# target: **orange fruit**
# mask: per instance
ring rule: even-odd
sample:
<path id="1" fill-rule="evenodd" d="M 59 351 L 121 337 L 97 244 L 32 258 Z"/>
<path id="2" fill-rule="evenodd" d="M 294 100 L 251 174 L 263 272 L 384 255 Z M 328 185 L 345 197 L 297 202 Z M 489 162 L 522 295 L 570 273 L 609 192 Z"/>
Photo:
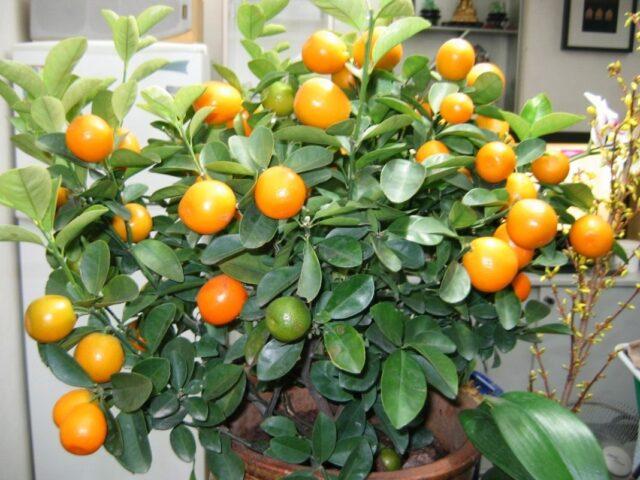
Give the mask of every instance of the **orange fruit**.
<path id="1" fill-rule="evenodd" d="M 250 115 L 246 110 L 242 110 L 241 114 L 242 122 L 242 126 L 245 136 L 250 136 L 252 132 L 252 129 L 248 122 Z M 234 126 L 235 117 L 226 122 L 226 127 L 231 129 L 235 127 Z"/>
<path id="2" fill-rule="evenodd" d="M 478 175 L 487 182 L 492 183 L 497 183 L 507 179 L 509 175 L 513 172 L 516 166 L 516 155 L 512 148 L 504 143 L 495 141 L 487 143 L 477 152 L 475 160 L 475 168 Z"/>
<path id="3" fill-rule="evenodd" d="M 464 167 L 460 167 L 457 171 L 458 173 L 463 175 L 471 182 L 473 182 L 473 177 L 470 170 L 468 168 Z"/>
<path id="4" fill-rule="evenodd" d="M 472 67 L 466 76 L 466 81 L 468 86 L 473 86 L 480 75 L 488 72 L 496 74 L 500 78 L 504 90 L 506 83 L 506 79 L 504 74 L 499 67 L 492 63 L 478 63 Z"/>
<path id="5" fill-rule="evenodd" d="M 433 155 L 440 154 L 449 154 L 450 150 L 448 148 L 445 144 L 437 140 L 430 140 L 425 143 L 417 150 L 416 155 L 416 161 L 421 163 L 427 158 Z"/>
<path id="6" fill-rule="evenodd" d="M 506 189 L 509 195 L 509 204 L 512 204 L 519 200 L 527 198 L 537 198 L 537 191 L 534 183 L 527 174 L 514 172 L 507 177 L 506 185 Z"/>
<path id="7" fill-rule="evenodd" d="M 470 120 L 473 114 L 474 108 L 473 102 L 469 96 L 463 93 L 453 93 L 446 96 L 442 101 L 440 108 L 440 114 L 445 121 L 451 124 L 457 124 L 464 123 Z"/>
<path id="8" fill-rule="evenodd" d="M 475 63 L 475 51 L 472 45 L 468 41 L 461 38 L 455 38 L 447 41 L 441 45 L 436 55 L 435 62 L 437 70 L 443 78 L 447 80 L 458 81 L 465 78 Z"/>
<path id="9" fill-rule="evenodd" d="M 210 279 L 202 286 L 197 295 L 196 300 L 198 308 L 204 321 L 215 326 L 220 326 L 228 324 L 238 317 L 248 297 L 247 293 L 242 283 L 226 275 L 222 274 Z"/>
<path id="10" fill-rule="evenodd" d="M 109 381 L 112 375 L 120 371 L 124 363 L 124 352 L 122 346 L 117 338 L 109 334 L 94 332 L 84 337 L 77 345 L 74 354 L 76 360 L 94 382 L 99 383 L 103 383 Z"/>
<path id="11" fill-rule="evenodd" d="M 521 302 L 524 302 L 528 297 L 531 291 L 531 283 L 529 278 L 523 271 L 517 274 L 512 283 L 512 287 L 514 292 Z"/>
<path id="12" fill-rule="evenodd" d="M 343 90 L 349 92 L 355 90 L 357 83 L 355 76 L 345 67 L 339 71 L 331 75 L 331 80 Z"/>
<path id="13" fill-rule="evenodd" d="M 275 219 L 286 219 L 295 216 L 302 208 L 306 199 L 306 186 L 300 176 L 290 168 L 283 166 L 275 166 L 269 168 L 259 175 L 254 191 L 254 197 L 257 208 L 266 216 Z"/>
<path id="14" fill-rule="evenodd" d="M 570 160 L 563 152 L 558 152 L 553 154 L 546 154 L 533 161 L 531 168 L 533 174 L 541 183 L 552 184 L 559 184 L 566 178 L 569 173 L 570 167 Z"/>
<path id="15" fill-rule="evenodd" d="M 66 393 L 59 398 L 55 404 L 52 413 L 52 417 L 55 425 L 59 427 L 63 421 L 77 406 L 92 402 L 93 395 L 89 390 L 83 389 L 75 389 Z"/>
<path id="16" fill-rule="evenodd" d="M 464 254 L 462 262 L 470 278 L 472 286 L 481 292 L 492 293 L 503 289 L 511 283 L 518 272 L 518 261 L 516 255 L 506 242 L 494 237 L 481 237 L 473 240 L 470 244 L 470 250 Z"/>
<path id="17" fill-rule="evenodd" d="M 392 70 L 401 61 L 403 54 L 403 48 L 401 44 L 399 44 L 394 47 L 381 58 L 375 66 L 375 68 L 387 70 Z M 367 39 L 368 41 L 368 32 L 363 32 L 353 44 L 353 55 L 354 63 L 361 69 L 364 65 L 365 54 Z M 374 28 L 371 46 L 371 54 L 378 39 L 385 31 L 387 27 L 378 26 Z"/>
<path id="18" fill-rule="evenodd" d="M 132 151 L 136 153 L 140 153 L 141 149 L 139 142 L 136 136 L 128 130 L 123 128 L 118 128 L 118 134 L 119 138 L 118 149 L 126 149 Z"/>
<path id="19" fill-rule="evenodd" d="M 504 138 L 509 132 L 510 127 L 508 122 L 493 118 L 481 115 L 477 115 L 475 121 L 476 125 L 480 128 L 491 131 L 497 134 L 500 138 Z"/>
<path id="20" fill-rule="evenodd" d="M 56 208 L 58 208 L 62 206 L 67 203 L 69 196 L 69 191 L 70 190 L 65 187 L 58 187 L 56 194 Z"/>
<path id="21" fill-rule="evenodd" d="M 105 416 L 101 409 L 93 403 L 87 403 L 79 405 L 68 414 L 60 426 L 60 441 L 64 449 L 73 454 L 78 455 L 88 455 L 93 453 L 99 449 L 104 443 L 107 433 L 107 424 Z"/>
<path id="22" fill-rule="evenodd" d="M 131 242 L 136 243 L 147 238 L 152 230 L 153 224 L 152 218 L 146 207 L 137 203 L 129 203 L 124 206 L 130 212 L 130 218 L 127 222 L 131 232 Z M 112 221 L 112 227 L 123 241 L 127 242 L 127 231 L 124 219 L 119 216 L 115 216 Z"/>
<path id="23" fill-rule="evenodd" d="M 267 109 L 279 116 L 288 116 L 293 112 L 294 94 L 292 87 L 289 84 L 279 81 L 269 86 L 262 94 L 262 105 Z"/>
<path id="24" fill-rule="evenodd" d="M 570 230 L 569 237 L 570 244 L 577 253 L 589 258 L 598 258 L 610 252 L 614 243 L 614 232 L 609 223 L 597 215 L 593 214 L 588 214 L 578 219 L 572 226 Z"/>
<path id="25" fill-rule="evenodd" d="M 236 197 L 233 191 L 223 182 L 216 180 L 205 180 L 193 184 L 185 193 L 180 202 L 178 208 L 179 217 L 189 229 L 203 235 L 209 235 L 223 230 L 232 220 L 236 211 Z"/>
<path id="26" fill-rule="evenodd" d="M 534 250 L 528 249 L 523 248 L 514 243 L 509 236 L 507 229 L 506 223 L 502 223 L 496 230 L 493 236 L 502 240 L 509 245 L 516 255 L 518 262 L 518 266 L 520 270 L 530 263 L 533 258 L 534 254 Z"/>
<path id="27" fill-rule="evenodd" d="M 514 243 L 523 248 L 532 250 L 543 246 L 549 243 L 555 237 L 557 230 L 558 218 L 552 207 L 547 203 L 538 199 L 524 199 L 515 203 L 511 208 L 507 216 L 507 233 Z"/>
<path id="28" fill-rule="evenodd" d="M 338 86 L 329 80 L 324 78 L 311 78 L 303 83 L 299 88 L 295 96 L 294 103 L 294 112 L 301 124 L 317 127 L 324 129 L 332 125 L 348 119 L 351 112 L 351 104 L 347 96 Z"/>
<path id="29" fill-rule="evenodd" d="M 29 305 L 25 313 L 24 322 L 27 333 L 35 340 L 40 343 L 49 343 L 58 341 L 66 337 L 72 330 L 76 322 L 77 318 L 70 300 L 66 297 L 59 295 L 44 295 L 33 301 Z"/>
<path id="30" fill-rule="evenodd" d="M 302 48 L 302 58 L 303 62 L 308 69 L 313 72 L 323 74 L 331 74 L 336 73 L 343 69 L 345 64 L 349 57 L 347 47 L 342 39 L 332 32 L 325 30 L 321 30 L 313 33 L 307 40 Z"/>
<path id="31" fill-rule="evenodd" d="M 232 86 L 226 83 L 217 81 L 204 82 L 205 90 L 201 96 L 195 101 L 193 106 L 196 111 L 204 107 L 214 107 L 214 109 L 206 118 L 206 123 L 216 125 L 223 125 L 229 120 L 233 119 L 242 109 L 242 97 L 240 92 Z"/>
<path id="32" fill-rule="evenodd" d="M 81 115 L 73 119 L 66 130 L 65 139 L 67 148 L 78 158 L 86 162 L 93 163 L 97 163 L 102 161 L 112 152 L 114 137 L 113 130 L 107 122 L 98 116 L 91 114 Z"/>

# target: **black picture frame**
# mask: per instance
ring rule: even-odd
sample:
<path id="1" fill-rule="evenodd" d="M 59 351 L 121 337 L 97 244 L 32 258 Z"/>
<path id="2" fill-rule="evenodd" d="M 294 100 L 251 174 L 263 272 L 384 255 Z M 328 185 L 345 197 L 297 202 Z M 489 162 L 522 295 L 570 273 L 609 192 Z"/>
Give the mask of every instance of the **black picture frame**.
<path id="1" fill-rule="evenodd" d="M 596 47 L 590 46 L 576 46 L 568 44 L 570 16 L 572 4 L 576 0 L 564 0 L 562 39 L 562 43 L 561 48 L 564 50 L 605 52 L 622 52 L 629 53 L 633 51 L 635 40 L 635 24 L 632 23 L 628 30 L 629 30 L 629 40 L 627 45 L 623 48 Z M 637 9 L 638 0 L 632 0 L 632 6 L 631 8 L 634 13 Z M 627 12 L 621 11 L 617 15 L 623 15 Z"/>

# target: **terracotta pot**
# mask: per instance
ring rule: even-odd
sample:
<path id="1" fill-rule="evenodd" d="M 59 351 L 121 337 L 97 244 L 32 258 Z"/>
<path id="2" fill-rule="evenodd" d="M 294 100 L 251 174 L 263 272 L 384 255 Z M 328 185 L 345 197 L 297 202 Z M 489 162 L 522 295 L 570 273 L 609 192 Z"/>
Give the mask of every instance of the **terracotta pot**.
<path id="1" fill-rule="evenodd" d="M 480 401 L 476 392 L 470 389 L 463 389 L 456 403 L 450 401 L 433 390 L 429 392 L 428 408 L 426 425 L 433 433 L 445 450 L 451 453 L 434 462 L 418 467 L 391 472 L 374 472 L 367 478 L 370 480 L 470 480 L 473 476 L 474 469 L 481 456 L 466 438 L 458 418 L 459 411 L 477 407 Z M 246 466 L 245 480 L 276 480 L 305 467 L 293 465 L 262 455 L 235 442 L 233 448 L 242 458 Z M 231 425 L 232 432 L 242 437 L 251 437 L 250 433 L 258 429 L 263 417 L 253 405 L 249 404 Z M 289 398 L 296 413 L 315 412 L 315 404 L 306 390 L 294 387 L 289 393 Z"/>

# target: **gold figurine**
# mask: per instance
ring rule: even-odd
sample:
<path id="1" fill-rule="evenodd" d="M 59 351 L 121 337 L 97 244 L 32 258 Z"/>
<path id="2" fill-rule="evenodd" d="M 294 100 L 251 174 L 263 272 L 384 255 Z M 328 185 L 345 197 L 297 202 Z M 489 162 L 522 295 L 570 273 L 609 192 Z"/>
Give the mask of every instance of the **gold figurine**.
<path id="1" fill-rule="evenodd" d="M 452 19 L 452 23 L 458 23 L 463 24 L 468 23 L 470 24 L 479 22 L 477 15 L 476 10 L 473 4 L 473 0 L 460 0 L 460 1 L 455 11 Z"/>

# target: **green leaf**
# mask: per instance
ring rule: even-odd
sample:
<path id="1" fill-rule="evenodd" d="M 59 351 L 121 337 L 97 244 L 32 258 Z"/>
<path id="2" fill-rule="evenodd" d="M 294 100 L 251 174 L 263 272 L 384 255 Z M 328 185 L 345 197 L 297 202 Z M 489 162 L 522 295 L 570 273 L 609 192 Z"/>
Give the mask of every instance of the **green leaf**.
<path id="1" fill-rule="evenodd" d="M 271 436 L 273 437 L 286 436 L 296 436 L 298 433 L 294 422 L 290 419 L 286 417 L 274 415 L 265 419 L 260 425 L 261 429 Z"/>
<path id="2" fill-rule="evenodd" d="M 165 335 L 169 329 L 175 317 L 176 307 L 174 303 L 164 303 L 153 308 L 143 319 L 140 325 L 140 334 L 145 342 L 145 348 L 148 353 L 153 354 L 160 345 Z"/>
<path id="3" fill-rule="evenodd" d="M 382 302 L 371 307 L 370 312 L 376 324 L 380 330 L 391 342 L 397 346 L 401 346 L 403 342 L 404 330 L 404 326 L 406 319 L 405 315 L 399 310 L 395 306 L 392 302 Z"/>
<path id="4" fill-rule="evenodd" d="M 254 129 L 249 138 L 249 149 L 253 162 L 261 169 L 267 168 L 272 158 L 274 146 L 274 139 L 271 130 L 263 126 L 259 126 Z"/>
<path id="5" fill-rule="evenodd" d="M 23 89 L 32 97 L 36 98 L 42 96 L 45 91 L 45 85 L 38 74 L 31 67 L 12 60 L 4 59 L 0 59 L 0 76 L 4 77 L 9 83 L 14 83 Z"/>
<path id="6" fill-rule="evenodd" d="M 202 398 L 206 401 L 214 400 L 222 396 L 230 390 L 239 380 L 243 373 L 243 369 L 240 365 L 220 363 L 208 368 L 203 379 L 203 385 Z"/>
<path id="7" fill-rule="evenodd" d="M 573 205 L 585 211 L 589 211 L 595 200 L 592 190 L 586 185 L 582 183 L 564 183 L 559 186 L 565 198 Z"/>
<path id="8" fill-rule="evenodd" d="M 362 140 L 365 140 L 400 130 L 401 129 L 410 125 L 414 119 L 409 115 L 399 114 L 387 118 L 381 122 L 366 129 L 362 136 Z"/>
<path id="9" fill-rule="evenodd" d="M 456 201 L 452 206 L 449 212 L 449 222 L 453 228 L 458 229 L 468 228 L 474 224 L 478 219 L 478 215 L 476 211 L 459 201 Z"/>
<path id="10" fill-rule="evenodd" d="M 314 423 L 312 434 L 312 446 L 313 456 L 316 461 L 321 464 L 328 460 L 335 448 L 337 438 L 336 425 L 332 419 L 322 412 L 319 412 Z"/>
<path id="11" fill-rule="evenodd" d="M 265 274 L 272 270 L 272 266 L 264 262 L 262 257 L 245 253 L 219 264 L 219 268 L 226 274 L 243 283 L 257 285 Z"/>
<path id="12" fill-rule="evenodd" d="M 175 109 L 179 119 L 184 118 L 187 112 L 192 106 L 195 101 L 204 93 L 206 87 L 197 83 L 196 85 L 187 85 L 182 87 L 175 93 L 174 100 Z"/>
<path id="13" fill-rule="evenodd" d="M 169 246 L 158 240 L 148 239 L 140 242 L 132 247 L 132 253 L 140 262 L 156 273 L 169 279 L 178 282 L 183 282 L 184 276 L 181 263 L 176 254 Z"/>
<path id="14" fill-rule="evenodd" d="M 373 299 L 375 287 L 373 277 L 369 275 L 359 274 L 351 277 L 335 286 L 323 310 L 329 315 L 331 319 L 345 319 L 353 316 L 359 313 L 367 307 Z"/>
<path id="15" fill-rule="evenodd" d="M 351 452 L 339 474 L 338 480 L 363 480 L 367 478 L 373 466 L 373 454 L 370 445 L 366 438 L 360 438 L 357 445 Z"/>
<path id="16" fill-rule="evenodd" d="M 201 256 L 201 261 L 206 265 L 214 265 L 227 258 L 243 251 L 244 247 L 241 242 L 239 234 L 228 234 L 216 238 L 206 247 Z"/>
<path id="17" fill-rule="evenodd" d="M 312 0 L 313 3 L 324 12 L 338 20 L 351 26 L 360 31 L 365 30 L 367 25 L 367 15 L 368 9 L 365 0 L 351 0 L 347 1 L 341 0 Z"/>
<path id="18" fill-rule="evenodd" d="M 75 66 L 84 54 L 87 47 L 87 39 L 83 37 L 71 37 L 58 42 L 47 54 L 42 72 L 42 77 L 48 93 L 53 96 L 60 98 L 68 85 L 70 76 Z"/>
<path id="19" fill-rule="evenodd" d="M 109 159 L 109 163 L 112 168 L 143 168 L 157 163 L 151 158 L 147 157 L 128 149 L 116 149 L 111 155 Z"/>
<path id="20" fill-rule="evenodd" d="M 117 421 L 120 427 L 122 433 L 123 443 L 122 454 L 116 457 L 119 463 L 130 472 L 137 474 L 145 473 L 150 469 L 152 456 L 148 438 L 148 433 L 144 414 L 140 411 L 132 413 L 121 412 L 117 417 Z"/>
<path id="21" fill-rule="evenodd" d="M 114 403 L 120 410 L 128 413 L 139 409 L 147 400 L 151 394 L 153 387 L 152 381 L 145 376 L 137 373 L 116 373 L 111 376 L 112 394 Z"/>
<path id="22" fill-rule="evenodd" d="M 451 399 L 455 399 L 458 394 L 458 377 L 456 367 L 452 360 L 436 348 L 430 346 L 422 340 L 427 338 L 430 332 L 425 332 L 413 341 L 409 341 L 409 346 L 416 350 L 426 361 L 423 365 L 424 371 L 428 384 L 439 390 L 442 394 Z"/>
<path id="23" fill-rule="evenodd" d="M 341 268 L 352 268 L 360 266 L 363 260 L 363 256 L 362 247 L 359 241 L 352 237 L 344 235 L 334 235 L 323 240 L 318 246 L 318 253 L 323 260 L 332 265 Z"/>
<path id="24" fill-rule="evenodd" d="M 532 124 L 542 117 L 552 113 L 553 109 L 550 101 L 546 94 L 541 93 L 527 100 L 520 113 L 521 117 L 530 124 Z"/>
<path id="25" fill-rule="evenodd" d="M 116 51 L 122 60 L 126 63 L 130 60 L 134 53 L 137 51 L 140 33 L 138 27 L 135 17 L 131 16 L 121 16 L 116 21 L 114 25 L 113 38 L 114 44 Z"/>
<path id="26" fill-rule="evenodd" d="M 310 242 L 306 242 L 304 248 L 303 261 L 297 287 L 297 291 L 296 294 L 300 297 L 305 299 L 310 303 L 318 294 L 322 284 L 322 272 L 318 258 L 313 247 Z"/>
<path id="27" fill-rule="evenodd" d="M 309 171 L 324 167 L 331 164 L 333 161 L 333 155 L 331 151 L 325 148 L 318 146 L 305 146 L 293 151 L 283 164 L 298 173 Z"/>
<path id="28" fill-rule="evenodd" d="M 282 141 L 297 142 L 309 144 L 327 145 L 340 148 L 341 145 L 337 138 L 328 134 L 320 128 L 307 126 L 295 125 L 281 128 L 274 133 L 275 140 Z"/>
<path id="29" fill-rule="evenodd" d="M 474 188 L 466 193 L 462 200 L 463 204 L 470 207 L 487 206 L 497 206 L 505 204 L 508 199 L 508 193 L 504 190 L 490 190 L 482 188 Z"/>
<path id="30" fill-rule="evenodd" d="M 47 133 L 51 133 L 63 131 L 66 123 L 65 112 L 64 106 L 60 100 L 52 96 L 44 96 L 35 99 L 31 105 L 31 115 L 34 121 L 41 129 Z"/>
<path id="31" fill-rule="evenodd" d="M 154 392 L 157 393 L 163 390 L 169 381 L 170 373 L 170 363 L 166 358 L 153 357 L 142 360 L 133 367 L 132 372 L 141 374 L 150 379 L 153 385 Z"/>
<path id="32" fill-rule="evenodd" d="M 131 79 L 126 82 L 118 86 L 114 91 L 111 99 L 113 112 L 121 123 L 133 105 L 137 97 L 137 81 Z"/>
<path id="33" fill-rule="evenodd" d="M 208 107 L 203 107 L 196 111 L 189 123 L 188 133 L 191 138 L 195 136 L 201 126 L 214 109 L 215 108 L 210 106 Z"/>
<path id="34" fill-rule="evenodd" d="M 217 73 L 232 86 L 242 93 L 243 90 L 242 85 L 236 74 L 232 70 L 221 64 L 213 63 L 213 66 Z"/>
<path id="35" fill-rule="evenodd" d="M 450 304 L 455 304 L 464 300 L 468 295 L 471 289 L 471 283 L 466 269 L 456 261 L 450 263 L 443 277 L 441 285 L 438 293 L 441 299 Z"/>
<path id="36" fill-rule="evenodd" d="M 381 18 L 393 18 L 403 16 L 410 16 L 414 15 L 414 6 L 412 0 L 383 0 L 381 3 L 381 8 L 377 15 Z"/>
<path id="37" fill-rule="evenodd" d="M 520 140 L 524 140 L 530 137 L 531 124 L 526 120 L 518 115 L 514 113 L 503 110 L 499 110 L 505 120 L 509 123 L 511 129 L 516 135 Z"/>
<path id="38" fill-rule="evenodd" d="M 267 21 L 273 18 L 285 8 L 289 4 L 289 0 L 260 0 L 259 4 L 262 9 Z"/>
<path id="39" fill-rule="evenodd" d="M 215 478 L 222 480 L 243 480 L 244 478 L 245 469 L 243 461 L 235 452 L 231 451 L 221 453 L 217 453 L 211 450 L 206 450 L 205 455 L 208 468 L 215 476 Z"/>
<path id="40" fill-rule="evenodd" d="M 409 16 L 395 21 L 387 27 L 374 44 L 370 69 L 373 70 L 373 68 L 384 55 L 397 45 L 412 37 L 419 32 L 430 27 L 430 22 L 421 17 Z"/>
<path id="41" fill-rule="evenodd" d="M 236 16 L 238 29 L 246 39 L 247 38 L 253 40 L 259 37 L 264 27 L 266 19 L 264 14 L 260 6 L 256 4 L 242 3 L 238 8 Z"/>
<path id="42" fill-rule="evenodd" d="M 68 243 L 74 239 L 89 225 L 93 223 L 110 210 L 108 208 L 102 205 L 91 205 L 78 216 L 70 222 L 60 231 L 56 237 L 56 244 L 62 249 L 64 249 Z"/>
<path id="43" fill-rule="evenodd" d="M 174 452 L 179 459 L 190 464 L 194 460 L 196 449 L 195 439 L 192 433 L 188 427 L 184 425 L 179 425 L 173 429 L 170 434 L 170 443 Z"/>
<path id="44" fill-rule="evenodd" d="M 87 246 L 81 257 L 80 266 L 80 276 L 88 292 L 95 295 L 99 294 L 107 279 L 110 263 L 110 252 L 107 243 L 102 240 L 97 240 Z"/>
<path id="45" fill-rule="evenodd" d="M 312 383 L 316 390 L 324 397 L 335 402 L 347 402 L 353 400 L 353 396 L 348 392 L 341 388 L 338 381 L 339 370 L 329 361 L 317 361 L 312 364 L 310 375 Z"/>
<path id="46" fill-rule="evenodd" d="M 272 270 L 263 277 L 258 285 L 256 293 L 256 298 L 259 306 L 263 307 L 295 282 L 299 278 L 301 270 L 299 266 L 286 266 Z"/>
<path id="47" fill-rule="evenodd" d="M 428 101 L 431 108 L 434 114 L 439 113 L 440 106 L 444 98 L 450 94 L 458 92 L 459 88 L 457 84 L 450 82 L 435 82 L 430 88 L 428 94 Z"/>
<path id="48" fill-rule="evenodd" d="M 139 106 L 148 111 L 170 122 L 174 122 L 178 114 L 173 97 L 163 88 L 156 86 L 151 86 L 141 91 L 141 96 L 147 103 Z"/>
<path id="49" fill-rule="evenodd" d="M 527 323 L 532 323 L 536 322 L 545 318 L 550 314 L 551 310 L 549 306 L 544 303 L 540 302 L 536 300 L 529 300 L 525 306 L 524 311 L 525 319 Z"/>
<path id="50" fill-rule="evenodd" d="M 16 225 L 0 225 L 0 241 L 19 242 L 26 242 L 44 245 L 43 241 L 39 235 Z"/>
<path id="51" fill-rule="evenodd" d="M 239 228 L 240 238 L 243 246 L 248 249 L 256 249 L 268 243 L 275 235 L 278 227 L 278 221 L 264 215 L 259 211 L 254 202 L 251 202 L 243 213 Z"/>
<path id="52" fill-rule="evenodd" d="M 567 113 L 555 112 L 544 116 L 538 119 L 532 124 L 529 136 L 535 138 L 561 131 L 569 127 L 582 122 L 585 118 L 584 116 Z"/>
<path id="53" fill-rule="evenodd" d="M 384 361 L 381 380 L 381 396 L 384 410 L 395 429 L 401 429 L 416 417 L 424 405 L 427 394 L 427 387 L 422 369 L 415 359 L 404 350 L 396 350 Z"/>
<path id="54" fill-rule="evenodd" d="M 265 455 L 281 460 L 288 463 L 299 464 L 305 462 L 309 457 L 311 453 L 311 449 L 308 441 L 304 438 L 292 436 L 281 436 L 270 439 L 269 448 L 265 451 Z"/>
<path id="55" fill-rule="evenodd" d="M 515 151 L 517 156 L 517 166 L 520 167 L 528 165 L 541 156 L 544 155 L 546 148 L 546 142 L 543 140 L 534 138 L 532 139 L 528 139 L 518 144 Z"/>
<path id="56" fill-rule="evenodd" d="M 144 62 L 137 66 L 129 78 L 130 81 L 134 81 L 138 82 L 148 77 L 157 71 L 162 69 L 169 64 L 169 61 L 164 59 L 159 58 L 155 58 Z"/>
<path id="57" fill-rule="evenodd" d="M 50 369 L 56 378 L 68 385 L 88 388 L 92 387 L 94 383 L 74 358 L 69 355 L 65 350 L 56 344 L 51 343 L 49 344 L 40 344 L 39 349 L 42 356 L 43 360 Z"/>
<path id="58" fill-rule="evenodd" d="M 385 267 L 393 272 L 398 272 L 402 267 L 402 261 L 396 253 L 384 242 L 378 238 L 372 238 L 372 245 L 375 253 L 378 258 Z"/>
<path id="59" fill-rule="evenodd" d="M 548 334 L 571 335 L 573 330 L 568 326 L 562 323 L 551 323 L 537 327 L 526 329 L 527 333 L 536 334 Z"/>
<path id="60" fill-rule="evenodd" d="M 124 303 L 137 297 L 139 292 L 137 284 L 132 278 L 125 274 L 121 274 L 113 277 L 102 289 L 103 297 L 99 304 L 106 305 Z"/>
<path id="61" fill-rule="evenodd" d="M 495 294 L 495 306 L 500 323 L 504 329 L 509 330 L 513 329 L 517 324 L 521 317 L 522 310 L 520 301 L 512 290 L 501 290 Z"/>
<path id="62" fill-rule="evenodd" d="M 275 380 L 283 376 L 291 370 L 297 362 L 304 346 L 304 340 L 294 343 L 282 343 L 272 338 L 263 348 L 260 353 L 257 364 L 257 376 L 260 381 L 268 381 Z"/>
<path id="63" fill-rule="evenodd" d="M 444 236 L 456 237 L 456 234 L 449 229 L 439 220 L 432 217 L 412 216 L 401 217 L 389 226 L 388 231 L 405 239 L 423 245 L 431 246 L 439 244 Z"/>
<path id="64" fill-rule="evenodd" d="M 384 193 L 389 200 L 395 203 L 401 203 L 408 200 L 418 192 L 422 185 L 426 176 L 426 169 L 420 164 L 411 160 L 394 159 L 384 165 L 380 177 L 380 184 Z"/>
<path id="65" fill-rule="evenodd" d="M 149 7 L 139 14 L 136 19 L 137 24 L 140 35 L 143 35 L 160 22 L 174 10 L 171 7 L 162 5 L 155 5 Z"/>
<path id="66" fill-rule="evenodd" d="M 493 102 L 497 100 L 502 96 L 503 90 L 502 80 L 500 78 L 495 72 L 485 72 L 478 77 L 473 86 L 474 91 L 469 93 L 470 98 L 472 99 L 475 105 L 485 105 Z"/>
<path id="67" fill-rule="evenodd" d="M 38 166 L 28 166 L 28 167 L 12 169 L 0 174 L 0 203 L 25 213 L 29 217 L 34 220 L 38 221 L 42 220 L 49 207 L 51 196 L 51 178 L 48 172 L 45 168 Z"/>
<path id="68" fill-rule="evenodd" d="M 333 364 L 340 369 L 350 373 L 357 374 L 361 372 L 364 366 L 366 356 L 364 340 L 354 327 L 347 324 L 339 323 L 330 323 L 324 326 L 324 342 L 325 348 Z"/>

